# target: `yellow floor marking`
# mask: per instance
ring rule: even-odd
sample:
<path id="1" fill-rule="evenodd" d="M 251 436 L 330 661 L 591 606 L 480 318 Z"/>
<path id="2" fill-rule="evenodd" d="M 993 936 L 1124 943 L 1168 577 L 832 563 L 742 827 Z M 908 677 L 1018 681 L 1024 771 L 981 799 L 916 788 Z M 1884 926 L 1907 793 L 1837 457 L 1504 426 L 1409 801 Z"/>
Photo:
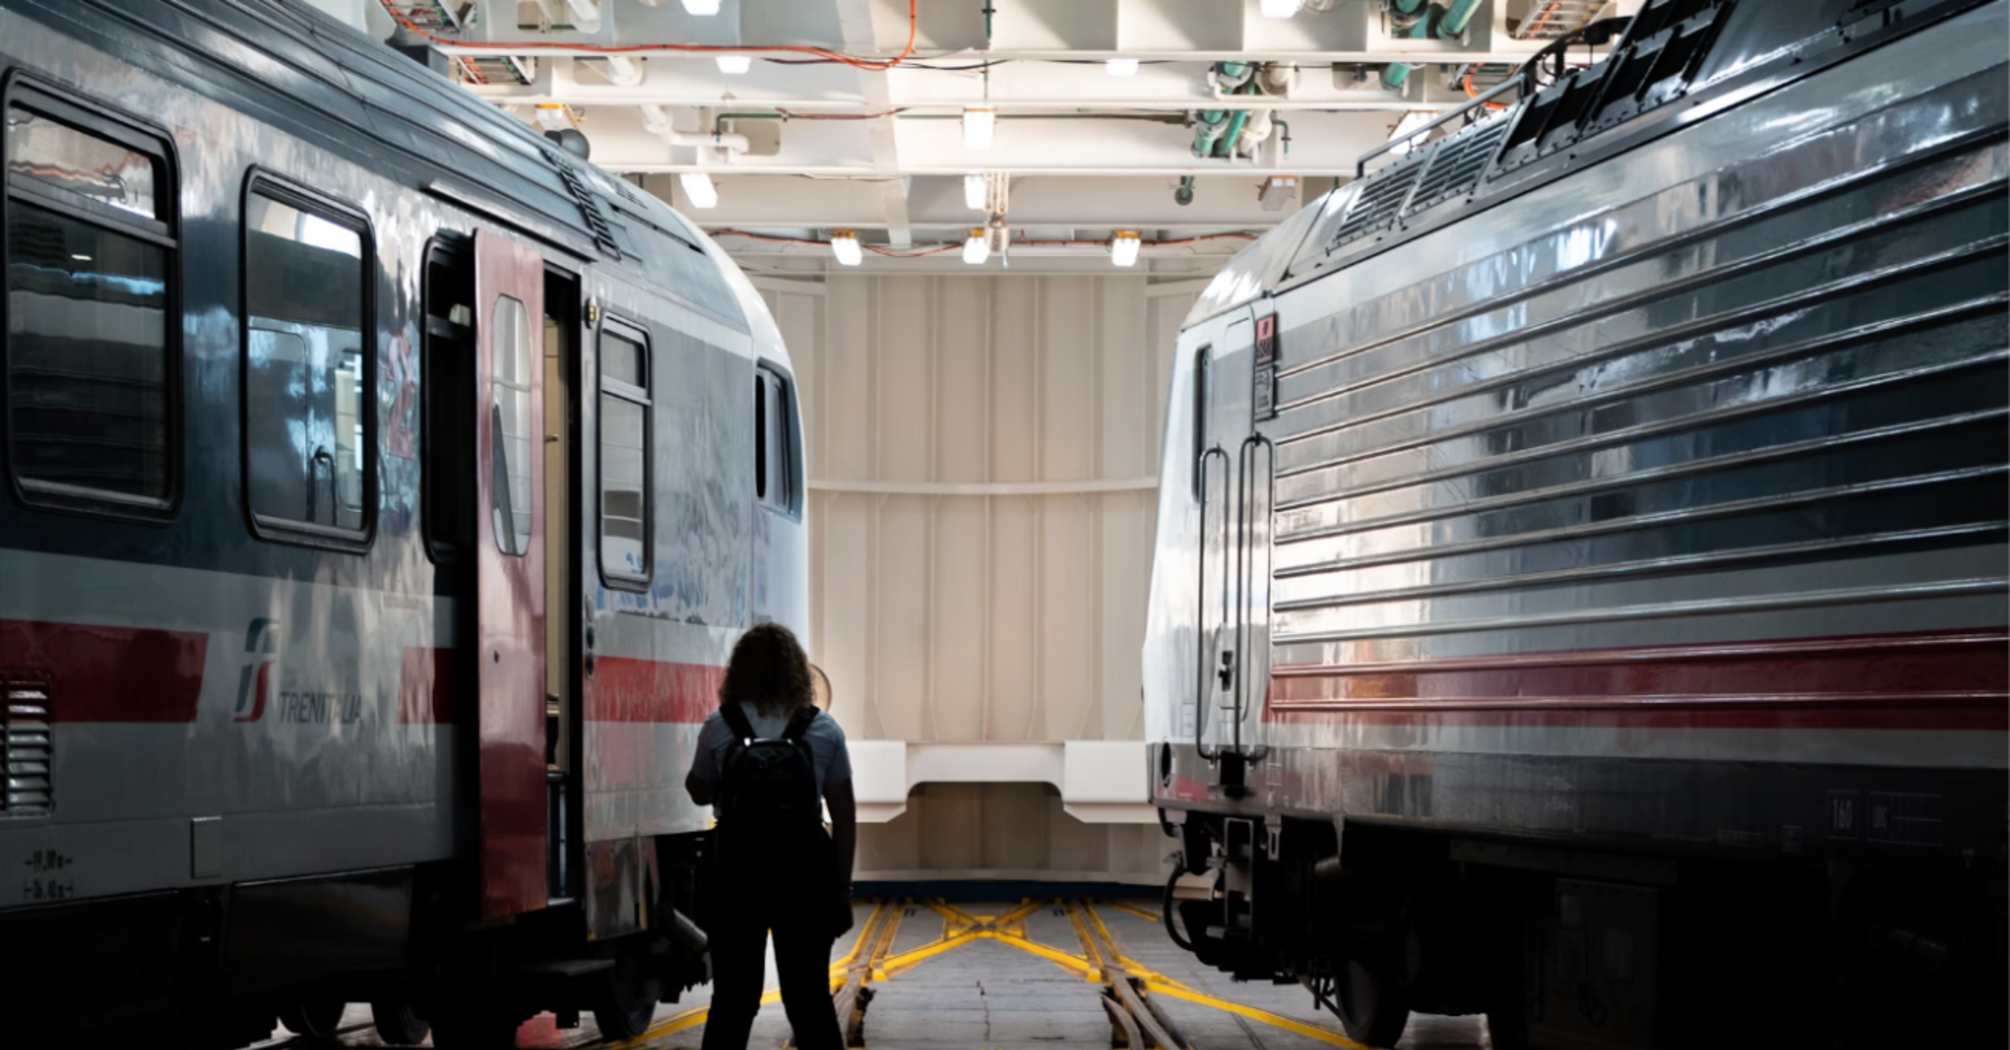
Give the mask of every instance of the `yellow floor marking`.
<path id="1" fill-rule="evenodd" d="M 1147 979 L 1144 985 L 1149 991 L 1231 1013 L 1254 1020 L 1348 1050 L 1373 1050 L 1364 1044 L 1355 1041 L 1338 1032 L 1249 1006 L 1211 996 L 1175 982 Z"/>
<path id="2" fill-rule="evenodd" d="M 1146 967 L 1123 955 L 1121 947 L 1092 904 L 1084 903 L 1084 911 L 1109 949 L 1113 961 L 1130 975 L 1143 981 L 1147 990 L 1235 1014 L 1349 1050 L 1371 1049 L 1331 1029 L 1297 1020 L 1257 1008 L 1208 995 Z"/>
<path id="3" fill-rule="evenodd" d="M 1091 902 L 1053 902 L 1064 908 L 1084 953 L 1080 956 L 1030 939 L 1025 933 L 1025 919 L 1047 903 L 1029 900 L 999 916 L 976 916 L 938 900 L 925 905 L 943 916 L 943 936 L 933 942 L 897 955 L 890 954 L 905 906 L 878 902 L 849 952 L 831 967 L 830 988 L 835 995 L 856 972 L 863 981 L 884 981 L 931 958 L 977 940 L 992 940 L 1047 960 L 1094 983 L 1107 983 L 1117 972 L 1140 981 L 1143 990 L 1234 1014 L 1347 1050 L 1373 1050 L 1339 1032 L 1201 992 L 1129 959 Z M 633 1050 L 655 1039 L 701 1025 L 708 1017 L 708 1007 L 699 1007 L 665 1018 L 634 1039 L 602 1044 L 603 1050 Z M 759 1001 L 764 1006 L 780 1001 L 779 989 L 767 989 Z M 1112 902 L 1103 904 L 1151 919 L 1134 908 Z"/>
<path id="4" fill-rule="evenodd" d="M 998 941 L 1045 959 L 1082 976 L 1088 980 L 1100 982 L 1101 978 L 1098 970 L 1089 960 L 1023 937 L 1000 931 L 992 931 L 978 936 Z"/>
<path id="5" fill-rule="evenodd" d="M 965 931 L 943 938 L 884 960 L 877 970 L 886 977 L 875 975 L 874 980 L 883 980 L 893 974 L 904 971 L 928 959 L 980 938 L 978 934 Z"/>
<path id="6" fill-rule="evenodd" d="M 888 920 L 883 925 L 878 939 L 868 960 L 866 971 L 870 978 L 876 980 L 886 980 L 886 973 L 883 967 L 884 961 L 890 952 L 902 920 L 905 906 L 897 906 L 888 912 Z"/>
<path id="7" fill-rule="evenodd" d="M 1105 982 L 1105 968 L 1112 959 L 1101 952 L 1073 903 L 1064 906 L 1066 915 L 1082 949 L 1084 958 L 1091 963 L 1091 971 L 1086 975 L 1089 982 L 1100 983 Z"/>
<path id="8" fill-rule="evenodd" d="M 608 1050 L 623 1050 L 644 1046 L 648 1041 L 704 1024 L 709 1014 L 709 1007 L 697 1007 L 674 1015 L 653 1024 L 642 1034 L 631 1039 L 601 1044 Z M 764 1006 L 780 1001 L 780 990 L 776 988 L 765 991 L 759 1003 Z"/>
<path id="9" fill-rule="evenodd" d="M 927 902 L 927 906 L 948 918 L 952 918 L 966 925 L 974 926 L 979 925 L 982 920 L 937 898 L 937 900 Z"/>
<path id="10" fill-rule="evenodd" d="M 1161 921 L 1161 916 L 1130 904 L 1114 901 L 1102 902 L 1110 907 L 1129 913 L 1149 921 L 1156 923 Z"/>
<path id="11" fill-rule="evenodd" d="M 875 926 L 881 919 L 888 906 L 884 903 L 876 903 L 847 954 L 831 964 L 831 971 L 835 973 L 849 969 L 857 960 Z"/>

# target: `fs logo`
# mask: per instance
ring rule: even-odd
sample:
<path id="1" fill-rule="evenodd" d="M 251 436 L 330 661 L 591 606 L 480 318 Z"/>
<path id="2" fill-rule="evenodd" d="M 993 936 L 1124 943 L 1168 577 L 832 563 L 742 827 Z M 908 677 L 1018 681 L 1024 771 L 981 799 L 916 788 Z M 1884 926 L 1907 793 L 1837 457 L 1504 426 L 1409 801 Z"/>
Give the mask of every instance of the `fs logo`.
<path id="1" fill-rule="evenodd" d="M 248 661 L 242 670 L 235 712 L 235 722 L 255 722 L 263 717 L 269 697 L 269 674 L 276 655 L 276 621 L 263 617 L 251 619 L 248 627 L 245 646 Z"/>

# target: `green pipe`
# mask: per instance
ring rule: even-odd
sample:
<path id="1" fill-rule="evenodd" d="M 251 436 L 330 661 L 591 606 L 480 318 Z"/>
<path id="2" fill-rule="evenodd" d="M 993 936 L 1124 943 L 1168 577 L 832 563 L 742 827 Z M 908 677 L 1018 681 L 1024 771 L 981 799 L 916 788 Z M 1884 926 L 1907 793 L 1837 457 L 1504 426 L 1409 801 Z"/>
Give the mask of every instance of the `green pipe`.
<path id="1" fill-rule="evenodd" d="M 1464 34 L 1472 17 L 1479 7 L 1480 0 L 1453 0 L 1440 18 L 1436 18 L 1436 36 L 1440 39 L 1450 40 L 1459 38 Z"/>
<path id="2" fill-rule="evenodd" d="M 1217 143 L 1222 156 L 1233 159 L 1235 149 L 1235 145 L 1240 133 L 1249 116 L 1249 110 L 1244 109 L 1236 111 L 1229 124 L 1227 132 Z"/>
<path id="3" fill-rule="evenodd" d="M 729 120 L 762 119 L 782 120 L 787 118 L 778 113 L 726 113 L 716 116 L 714 124 L 714 132 L 715 136 L 725 133 L 724 123 Z"/>
<path id="4" fill-rule="evenodd" d="M 1402 30 L 1411 30 L 1415 23 L 1428 14 L 1429 0 L 1390 0 L 1390 11 L 1397 29 Z"/>
<path id="5" fill-rule="evenodd" d="M 1280 129 L 1282 146 L 1284 155 L 1289 156 L 1291 139 L 1290 126 L 1287 121 L 1272 117 L 1273 124 Z"/>
<path id="6" fill-rule="evenodd" d="M 1401 63 L 1392 63 L 1384 67 L 1381 78 L 1383 85 L 1390 90 L 1400 91 L 1407 79 L 1411 67 Z M 1431 17 L 1420 18 L 1411 28 L 1409 36 L 1414 39 L 1421 39 L 1430 37 L 1430 25 L 1441 8 L 1434 4 L 1431 7 Z"/>

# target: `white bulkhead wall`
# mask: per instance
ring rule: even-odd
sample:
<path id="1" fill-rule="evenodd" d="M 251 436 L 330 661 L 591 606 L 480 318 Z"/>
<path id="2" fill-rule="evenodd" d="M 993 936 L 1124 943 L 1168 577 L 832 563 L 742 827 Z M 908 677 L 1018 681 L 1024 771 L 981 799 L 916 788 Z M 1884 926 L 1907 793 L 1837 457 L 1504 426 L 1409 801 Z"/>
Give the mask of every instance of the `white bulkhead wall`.
<path id="1" fill-rule="evenodd" d="M 1157 881 L 1165 846 L 1146 798 L 1140 668 L 1166 392 L 1178 327 L 1205 281 L 1150 285 L 1146 276 L 838 275 L 800 279 L 756 278 L 794 360 L 808 453 L 812 654 L 833 680 L 834 712 L 850 737 L 862 812 L 860 879 L 971 876 Z"/>

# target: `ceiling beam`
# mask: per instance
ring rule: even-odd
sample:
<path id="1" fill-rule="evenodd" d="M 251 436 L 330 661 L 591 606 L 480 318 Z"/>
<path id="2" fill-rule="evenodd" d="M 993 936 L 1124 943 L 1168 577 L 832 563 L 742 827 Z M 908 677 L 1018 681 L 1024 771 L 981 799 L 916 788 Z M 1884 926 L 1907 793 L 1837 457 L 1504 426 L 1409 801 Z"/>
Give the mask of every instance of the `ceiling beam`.
<path id="1" fill-rule="evenodd" d="M 885 229 L 891 244 L 902 247 L 913 242 L 906 198 L 908 184 L 901 161 L 899 137 L 890 121 L 883 119 L 868 119 L 857 122 L 865 126 L 874 172 L 882 180 L 870 184 L 876 188 Z M 845 51 L 855 53 L 872 53 L 876 48 L 874 6 L 869 0 L 834 0 Z M 892 108 L 887 73 L 879 71 L 856 69 L 862 102 L 869 112 L 882 112 Z"/>
<path id="2" fill-rule="evenodd" d="M 1015 228 L 1054 227 L 1085 229 L 1134 228 L 1176 233 L 1268 228 L 1333 186 L 1333 179 L 1308 179 L 1276 210 L 1265 210 L 1258 198 L 1262 177 L 1213 175 L 1196 179 L 1194 201 L 1183 207 L 1173 200 L 1178 179 L 1141 177 L 1016 177 L 1012 185 L 1010 218 Z M 703 226 L 826 231 L 834 229 L 885 230 L 877 183 L 849 180 L 810 181 L 786 175 L 738 175 L 719 178 L 719 204 L 713 209 L 685 213 Z M 918 240 L 940 239 L 980 224 L 984 215 L 966 206 L 959 176 L 916 176 L 906 198 L 908 223 Z M 675 193 L 675 178 L 653 174 L 643 179 L 643 187 L 668 199 Z"/>

